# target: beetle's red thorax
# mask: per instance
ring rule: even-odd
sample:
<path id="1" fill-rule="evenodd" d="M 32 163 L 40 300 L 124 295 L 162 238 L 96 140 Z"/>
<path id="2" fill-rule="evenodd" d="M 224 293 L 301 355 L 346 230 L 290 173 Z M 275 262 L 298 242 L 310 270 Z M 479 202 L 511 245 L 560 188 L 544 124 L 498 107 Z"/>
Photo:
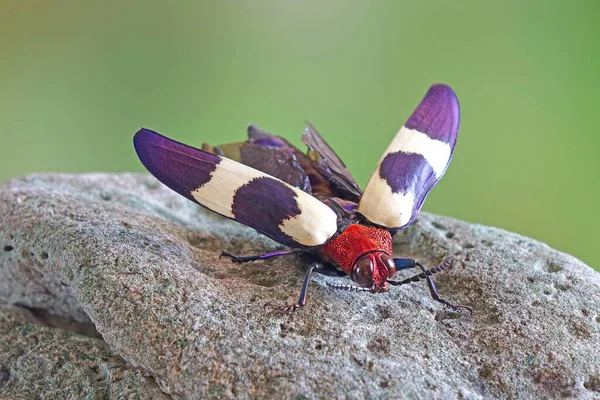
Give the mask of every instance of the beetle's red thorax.
<path id="1" fill-rule="evenodd" d="M 390 232 L 385 229 L 367 226 L 359 224 L 352 224 L 344 232 L 324 245 L 319 251 L 325 260 L 337 266 L 345 272 L 350 275 L 355 260 L 363 254 L 375 251 L 383 251 L 392 257 L 392 240 Z"/>

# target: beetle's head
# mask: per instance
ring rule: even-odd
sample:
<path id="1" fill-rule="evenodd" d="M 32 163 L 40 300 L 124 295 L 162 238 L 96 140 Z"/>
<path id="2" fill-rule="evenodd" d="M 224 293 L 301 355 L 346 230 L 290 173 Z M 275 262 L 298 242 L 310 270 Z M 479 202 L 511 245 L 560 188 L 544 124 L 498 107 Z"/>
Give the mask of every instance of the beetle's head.
<path id="1" fill-rule="evenodd" d="M 387 280 L 393 277 L 396 271 L 394 260 L 385 252 L 381 251 L 376 251 L 364 254 L 355 260 L 352 270 L 351 277 L 356 283 L 362 287 L 369 288 L 371 293 L 382 293 L 388 291 L 388 285 Z"/>

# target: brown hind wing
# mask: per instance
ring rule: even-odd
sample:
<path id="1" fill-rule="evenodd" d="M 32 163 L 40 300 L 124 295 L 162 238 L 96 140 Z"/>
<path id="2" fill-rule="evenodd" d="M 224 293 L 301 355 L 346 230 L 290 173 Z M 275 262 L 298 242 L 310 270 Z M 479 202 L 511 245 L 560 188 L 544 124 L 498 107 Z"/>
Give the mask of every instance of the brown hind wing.
<path id="1" fill-rule="evenodd" d="M 322 176 L 326 178 L 337 193 L 338 197 L 355 202 L 359 201 L 362 195 L 362 191 L 345 165 L 333 150 L 311 124 L 307 122 L 307 126 L 304 132 L 302 140 L 309 148 L 308 155 L 315 168 Z"/>

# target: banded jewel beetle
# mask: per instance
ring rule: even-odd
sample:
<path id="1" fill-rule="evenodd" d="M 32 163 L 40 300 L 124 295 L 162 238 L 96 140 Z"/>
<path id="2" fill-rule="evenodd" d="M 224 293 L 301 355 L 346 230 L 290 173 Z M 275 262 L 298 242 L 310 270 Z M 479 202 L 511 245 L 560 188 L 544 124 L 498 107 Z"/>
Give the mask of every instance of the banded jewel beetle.
<path id="1" fill-rule="evenodd" d="M 307 287 L 313 273 L 335 276 L 349 276 L 357 285 L 327 284 L 334 289 L 378 293 L 387 292 L 390 285 L 397 286 L 425 279 L 434 299 L 457 311 L 466 310 L 473 312 L 470 307 L 454 304 L 440 297 L 431 278 L 432 274 L 442 271 L 450 265 L 449 261 L 428 270 L 418 260 L 393 257 L 392 235 L 411 224 L 418 214 L 428 193 L 444 173 L 451 159 L 457 138 L 459 125 L 459 103 L 451 87 L 436 83 L 429 89 L 424 98 L 388 146 L 363 192 L 345 165 L 314 128 L 308 122 L 301 141 L 308 146 L 307 154 L 303 153 L 284 139 L 270 134 L 252 125 L 248 126 L 248 141 L 214 147 L 205 144 L 201 150 L 180 143 L 147 129 L 138 130 L 134 138 L 134 146 L 143 165 L 161 182 L 183 196 L 221 215 L 246 225 L 292 249 L 251 256 L 238 256 L 222 252 L 234 262 L 246 262 L 295 254 L 309 255 L 314 261 L 307 271 L 298 302 L 280 310 L 293 311 L 306 305 Z M 392 279 L 396 271 L 416 267 L 422 271 L 418 274 L 401 282 Z"/>

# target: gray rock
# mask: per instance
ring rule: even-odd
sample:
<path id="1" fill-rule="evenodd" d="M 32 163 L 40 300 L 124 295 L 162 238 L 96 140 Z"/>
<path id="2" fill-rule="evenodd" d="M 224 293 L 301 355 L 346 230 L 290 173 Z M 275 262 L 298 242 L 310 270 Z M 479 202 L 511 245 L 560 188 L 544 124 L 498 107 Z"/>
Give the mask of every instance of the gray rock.
<path id="1" fill-rule="evenodd" d="M 112 399 L 168 399 L 151 378 L 143 376 L 141 372 L 127 365 L 125 361 L 111 352 L 107 344 L 101 340 L 84 336 L 71 332 L 46 326 L 27 310 L 20 308 L 0 306 L 0 399 L 85 399 L 89 400 Z"/>
<path id="2" fill-rule="evenodd" d="M 35 175 L 0 185 L 0 248 L 11 248 L 0 255 L 0 295 L 7 300 L 47 310 L 80 321 L 84 310 L 110 347 L 128 362 L 149 372 L 172 398 L 430 398 L 600 398 L 600 275 L 578 260 L 531 239 L 497 229 L 422 213 L 417 222 L 396 237 L 395 255 L 417 258 L 431 267 L 448 257 L 457 260 L 451 270 L 436 276 L 439 291 L 446 299 L 474 307 L 474 316 L 455 314 L 431 299 L 424 282 L 392 289 L 390 294 L 376 295 L 330 291 L 324 284 L 328 278 L 317 277 L 309 288 L 309 306 L 289 316 L 265 311 L 264 303 L 295 303 L 308 262 L 295 257 L 238 265 L 217 257 L 222 249 L 235 253 L 249 254 L 281 248 L 278 244 L 234 222 L 215 216 L 164 188 L 150 176 L 133 174 Z M 9 288 L 14 280 L 19 282 L 18 294 Z M 30 278 L 36 285 L 24 284 Z"/>

